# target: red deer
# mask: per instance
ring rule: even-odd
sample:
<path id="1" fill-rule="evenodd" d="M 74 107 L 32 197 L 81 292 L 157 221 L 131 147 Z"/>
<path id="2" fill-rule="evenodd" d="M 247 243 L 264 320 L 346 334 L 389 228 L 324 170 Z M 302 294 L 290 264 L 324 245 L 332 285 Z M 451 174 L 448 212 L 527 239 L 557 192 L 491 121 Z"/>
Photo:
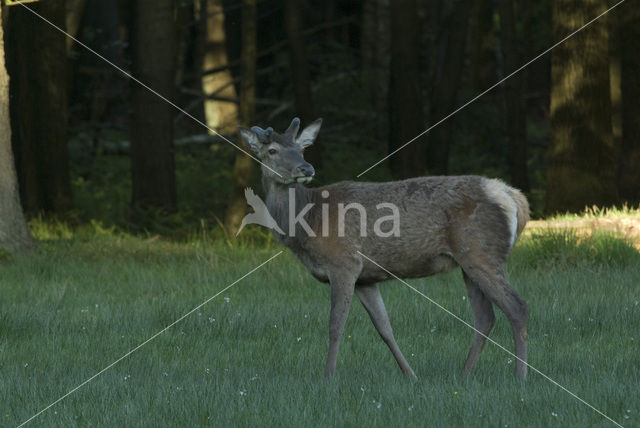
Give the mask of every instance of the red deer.
<path id="1" fill-rule="evenodd" d="M 268 211 L 285 234 L 275 233 L 279 240 L 297 256 L 315 278 L 331 285 L 331 302 L 328 355 L 324 375 L 329 376 L 335 371 L 340 337 L 343 331 L 353 294 L 357 295 L 369 314 L 374 325 L 406 376 L 416 377 L 397 345 L 377 283 L 393 278 L 385 270 L 364 258 L 361 253 L 401 278 L 419 278 L 461 268 L 474 317 L 475 335 L 463 370 L 466 375 L 472 371 L 495 321 L 493 303 L 503 310 L 512 327 L 516 354 L 515 373 L 518 378 L 526 378 L 526 353 L 528 306 L 507 281 L 504 269 L 508 254 L 529 218 L 529 206 L 523 194 L 498 180 L 477 176 L 433 176 L 381 183 L 341 182 L 317 188 L 308 188 L 304 185 L 314 177 L 314 167 L 303 159 L 303 150 L 314 142 L 321 125 L 319 118 L 298 134 L 300 122 L 296 117 L 284 134 L 279 134 L 271 129 L 239 127 L 240 135 L 263 164 L 262 179 Z M 381 206 L 395 206 L 396 223 L 381 234 L 382 223 L 372 215 L 380 213 Z"/>

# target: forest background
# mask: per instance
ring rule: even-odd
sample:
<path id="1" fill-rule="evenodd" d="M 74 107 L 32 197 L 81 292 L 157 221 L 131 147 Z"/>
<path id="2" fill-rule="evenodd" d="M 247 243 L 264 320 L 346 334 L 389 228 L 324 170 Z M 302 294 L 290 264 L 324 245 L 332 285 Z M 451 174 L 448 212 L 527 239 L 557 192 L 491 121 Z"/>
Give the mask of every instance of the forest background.
<path id="1" fill-rule="evenodd" d="M 574 1 L 391 0 L 340 1 L 188 0 L 49 0 L 2 8 L 8 89 L 2 92 L 3 104 L 9 104 L 11 133 L 5 133 L 1 146 L 12 149 L 21 205 L 28 219 L 54 219 L 73 226 L 92 222 L 134 233 L 158 233 L 182 238 L 204 228 L 222 236 L 232 236 L 247 208 L 241 192 L 247 185 L 259 189 L 259 165 L 228 143 L 242 145 L 236 133 L 237 124 L 269 126 L 282 131 L 295 115 L 305 123 L 322 116 L 324 124 L 316 145 L 305 154 L 318 171 L 313 186 L 353 178 L 414 137 L 421 136 L 387 160 L 364 173 L 357 180 L 381 181 L 421 175 L 480 174 L 500 178 L 527 193 L 535 216 L 582 211 L 587 207 L 638 206 L 640 197 L 640 59 L 634 52 L 640 41 L 640 9 L 631 1 L 624 2 L 542 56 L 549 48 L 615 4 L 604 0 Z M 14 203 L 4 223 L 20 224 L 19 204 Z M 122 73 L 127 72 L 176 105 L 171 105 Z M 19 228 L 11 227 L 13 238 L 3 246 L 21 246 Z M 6 189 L 16 188 L 10 174 L 2 174 Z M 452 116 L 453 111 L 489 88 L 486 93 Z M 50 25 L 54 24 L 83 43 L 75 42 Z"/>

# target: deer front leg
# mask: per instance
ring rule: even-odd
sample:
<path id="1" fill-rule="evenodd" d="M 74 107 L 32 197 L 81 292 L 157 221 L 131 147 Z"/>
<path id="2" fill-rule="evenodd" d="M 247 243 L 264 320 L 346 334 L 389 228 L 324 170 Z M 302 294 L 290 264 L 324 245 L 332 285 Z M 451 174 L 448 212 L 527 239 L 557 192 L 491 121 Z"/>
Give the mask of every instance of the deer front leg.
<path id="1" fill-rule="evenodd" d="M 360 285 L 355 288 L 355 292 L 358 297 L 369 314 L 374 325 L 380 335 L 391 351 L 402 371 L 407 377 L 414 380 L 417 379 L 413 371 L 400 350 L 395 340 L 392 329 L 384 303 L 377 284 Z"/>
<path id="2" fill-rule="evenodd" d="M 328 377 L 334 373 L 336 367 L 339 343 L 349 311 L 350 305 L 354 290 L 355 279 L 349 279 L 338 276 L 330 278 L 331 288 L 331 306 L 330 317 L 329 340 L 330 338 L 328 355 L 325 370 L 325 376 Z"/>

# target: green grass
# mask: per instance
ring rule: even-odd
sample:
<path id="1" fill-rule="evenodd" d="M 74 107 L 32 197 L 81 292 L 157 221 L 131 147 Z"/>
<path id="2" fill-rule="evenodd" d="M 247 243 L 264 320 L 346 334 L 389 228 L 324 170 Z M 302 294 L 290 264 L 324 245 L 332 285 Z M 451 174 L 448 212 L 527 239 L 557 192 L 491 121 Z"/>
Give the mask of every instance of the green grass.
<path id="1" fill-rule="evenodd" d="M 413 383 L 404 379 L 359 302 L 354 301 L 342 341 L 336 377 L 326 381 L 322 375 L 328 339 L 329 287 L 313 279 L 288 251 L 33 420 L 31 426 L 420 426 L 614 426 L 598 414 L 532 371 L 524 384 L 514 379 L 512 357 L 488 343 L 470 380 L 459 375 L 473 332 L 398 282 L 384 283 L 382 289 L 398 343 L 420 379 Z M 260 249 L 244 245 L 234 247 L 200 238 L 182 244 L 95 231 L 60 239 L 54 233 L 33 253 L 0 261 L 0 426 L 16 426 L 277 252 L 279 248 Z M 525 238 L 515 249 L 508 266 L 511 281 L 530 306 L 529 363 L 625 426 L 640 425 L 640 352 L 640 256 L 627 242 L 605 234 L 582 240 L 555 234 Z M 433 299 L 471 323 L 472 317 L 459 271 L 438 277 L 409 281 Z M 500 312 L 491 337 L 512 350 L 510 327 Z"/>
<path id="2" fill-rule="evenodd" d="M 575 220 L 589 220 L 606 218 L 607 219 L 614 219 L 627 218 L 640 219 L 640 206 L 634 207 L 630 207 L 627 205 L 620 207 L 603 207 L 603 208 L 596 206 L 588 207 L 581 213 L 567 213 L 554 215 L 548 220 L 572 221 Z"/>

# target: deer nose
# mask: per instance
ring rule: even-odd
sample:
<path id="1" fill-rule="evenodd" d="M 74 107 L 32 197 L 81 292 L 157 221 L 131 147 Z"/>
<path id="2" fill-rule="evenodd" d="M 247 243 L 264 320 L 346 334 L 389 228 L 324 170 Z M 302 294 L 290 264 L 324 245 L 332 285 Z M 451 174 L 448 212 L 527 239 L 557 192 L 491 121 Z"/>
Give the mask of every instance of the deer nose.
<path id="1" fill-rule="evenodd" d="M 315 171 L 311 164 L 304 164 L 297 167 L 296 170 L 298 173 L 306 177 L 312 177 L 315 173 Z"/>

